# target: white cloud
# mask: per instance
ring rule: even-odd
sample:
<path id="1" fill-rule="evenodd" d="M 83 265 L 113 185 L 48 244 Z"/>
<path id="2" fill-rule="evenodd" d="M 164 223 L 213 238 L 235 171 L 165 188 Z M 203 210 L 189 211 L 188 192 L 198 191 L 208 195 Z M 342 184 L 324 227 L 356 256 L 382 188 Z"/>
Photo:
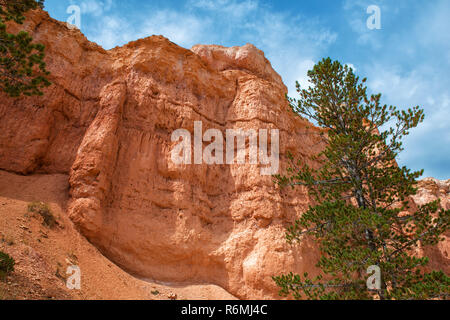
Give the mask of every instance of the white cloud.
<path id="1" fill-rule="evenodd" d="M 306 60 L 301 60 L 297 62 L 292 66 L 291 71 L 288 75 L 284 80 L 288 87 L 290 96 L 295 97 L 297 95 L 295 83 L 298 81 L 302 89 L 306 89 L 312 86 L 306 73 L 313 68 L 316 62 L 310 59 L 304 59 Z"/>
<path id="2" fill-rule="evenodd" d="M 450 21 L 447 14 L 450 10 L 450 3 L 445 0 L 437 0 L 432 3 L 418 3 L 402 0 L 392 2 L 376 0 L 347 0 L 344 4 L 344 9 L 349 25 L 356 36 L 355 50 L 361 52 L 358 63 L 358 68 L 368 79 L 368 87 L 375 93 L 383 93 L 383 103 L 396 105 L 402 109 L 419 105 L 425 110 L 426 120 L 405 139 L 405 151 L 399 157 L 400 163 L 416 170 L 426 168 L 425 175 L 441 178 L 449 178 L 450 148 L 450 133 L 447 122 L 450 117 L 449 87 L 450 81 L 448 74 L 450 67 L 450 34 L 445 30 L 450 30 Z M 365 20 L 368 16 L 364 10 L 371 4 L 380 5 L 382 12 L 382 30 L 370 30 L 365 27 Z"/>
<path id="3" fill-rule="evenodd" d="M 252 0 L 237 1 L 235 0 L 190 0 L 188 3 L 188 7 L 193 7 L 205 10 L 214 11 L 227 14 L 229 18 L 231 17 L 235 19 L 237 18 L 241 18 L 258 9 L 259 5 L 258 1 Z"/>
<path id="4" fill-rule="evenodd" d="M 257 18 L 241 26 L 241 34 L 245 39 L 263 50 L 275 69 L 282 77 L 289 90 L 289 94 L 296 95 L 295 82 L 298 80 L 301 84 L 308 85 L 307 78 L 307 71 L 321 58 L 324 51 L 337 40 L 337 34 L 327 28 L 319 21 L 299 15 L 292 16 L 285 13 L 278 13 L 263 9 L 257 11 Z M 233 33 L 240 32 L 235 29 Z"/>
<path id="5" fill-rule="evenodd" d="M 115 16 L 102 16 L 98 21 L 98 27 L 95 32 L 91 32 L 91 40 L 97 43 L 107 49 L 111 49 L 119 44 L 124 44 L 131 41 L 136 39 L 135 34 L 132 27 L 125 19 Z"/>
<path id="6" fill-rule="evenodd" d="M 89 28 L 88 37 L 108 49 L 135 39 L 160 34 L 180 45 L 187 48 L 199 43 L 208 44 L 238 45 L 249 42 L 263 50 L 277 72 L 281 74 L 291 94 L 295 94 L 295 80 L 307 85 L 307 72 L 321 56 L 322 52 L 337 39 L 337 34 L 324 26 L 321 21 L 300 14 L 280 13 L 256 0 L 239 1 L 235 0 L 189 0 L 186 6 L 178 9 L 158 9 L 147 7 L 133 17 L 132 21 L 107 12 L 112 5 L 102 0 L 86 1 L 84 11 L 96 15 L 102 12 L 96 21 L 96 28 Z M 241 43 L 237 43 L 237 37 Z"/>
<path id="7" fill-rule="evenodd" d="M 448 169 L 442 166 L 444 161 L 450 163 L 450 133 L 448 129 L 448 121 L 450 117 L 450 97 L 447 90 L 439 84 L 441 78 L 426 66 L 419 66 L 410 72 L 402 73 L 400 67 L 375 64 L 368 68 L 368 87 L 375 93 L 382 92 L 384 103 L 396 105 L 401 109 L 411 108 L 418 105 L 425 110 L 425 121 L 416 128 L 411 131 L 411 135 L 405 139 L 405 152 L 400 155 L 399 160 L 401 164 L 405 164 L 413 169 L 418 170 L 427 167 L 424 175 L 442 178 L 448 177 Z"/>
<path id="8" fill-rule="evenodd" d="M 375 5 L 380 8 L 381 18 L 381 28 L 384 29 L 387 21 L 384 15 L 388 12 L 392 13 L 395 11 L 390 5 L 389 3 L 378 0 L 346 0 L 344 3 L 343 8 L 345 12 L 348 23 L 352 30 L 357 34 L 356 43 L 364 45 L 369 45 L 376 49 L 382 48 L 383 42 L 382 36 L 384 31 L 375 29 L 373 30 L 369 29 L 367 25 L 367 21 L 372 14 L 368 14 L 367 10 L 371 5 Z"/>
<path id="9" fill-rule="evenodd" d="M 403 76 L 400 73 L 399 67 L 392 66 L 387 68 L 384 66 L 375 64 L 369 71 L 371 75 L 368 84 L 371 89 L 376 92 L 381 92 L 394 103 L 410 102 L 415 99 L 424 99 L 418 91 L 419 88 L 425 89 L 425 85 L 422 78 L 418 76 L 418 72 L 414 70 Z"/>
<path id="10" fill-rule="evenodd" d="M 90 15 L 97 17 L 99 17 L 103 15 L 103 14 L 111 9 L 113 5 L 113 0 L 87 0 L 83 1 L 80 3 L 76 1 L 71 0 L 70 3 L 75 5 L 79 5 L 81 9 L 81 13 L 83 14 Z"/>
<path id="11" fill-rule="evenodd" d="M 208 28 L 208 20 L 185 14 L 175 11 L 163 10 L 150 14 L 140 21 L 139 24 L 131 23 L 125 18 L 120 17 L 116 15 L 105 15 L 99 18 L 96 23 L 98 27 L 90 29 L 88 34 L 89 38 L 106 49 L 110 49 L 116 46 L 125 44 L 131 41 L 154 35 L 162 35 L 181 46 L 185 47 L 189 47 L 197 43 L 202 39 L 206 39 L 204 30 Z"/>
<path id="12" fill-rule="evenodd" d="M 181 46 L 185 47 L 189 47 L 205 39 L 205 30 L 208 30 L 209 24 L 210 24 L 209 19 L 201 19 L 195 16 L 181 12 L 165 10 L 163 11 L 159 11 L 149 17 L 140 28 L 142 31 L 139 37 L 144 37 L 156 34 L 158 35 L 162 35 Z"/>

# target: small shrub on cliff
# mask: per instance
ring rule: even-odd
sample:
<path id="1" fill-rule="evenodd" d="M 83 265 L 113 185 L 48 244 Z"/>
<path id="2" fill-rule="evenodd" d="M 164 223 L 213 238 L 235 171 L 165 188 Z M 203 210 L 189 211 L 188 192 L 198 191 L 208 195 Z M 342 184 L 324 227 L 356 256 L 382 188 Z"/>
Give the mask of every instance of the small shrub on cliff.
<path id="1" fill-rule="evenodd" d="M 43 219 L 43 224 L 51 228 L 55 227 L 57 224 L 57 222 L 51 210 L 48 205 L 42 202 L 34 202 L 28 205 L 28 211 L 34 213 L 39 214 Z"/>
<path id="2" fill-rule="evenodd" d="M 399 167 L 395 161 L 398 154 L 403 150 L 401 140 L 425 119 L 423 111 L 417 107 L 403 112 L 380 103 L 381 94 L 367 97 L 366 79 L 360 80 L 350 68 L 328 58 L 315 65 L 308 75 L 313 86 L 305 90 L 297 83 L 300 100 L 288 99 L 295 113 L 313 120 L 324 129 L 318 136 L 324 143 L 324 150 L 313 158 L 317 164 L 314 168 L 290 155 L 292 165 L 285 176 L 277 176 L 276 181 L 282 186 L 305 186 L 316 202 L 287 232 L 287 241 L 292 242 L 300 241 L 308 235 L 317 241 L 322 255 L 316 266 L 323 271 L 318 277 L 311 279 L 308 274 L 301 275 L 289 274 L 273 278 L 281 289 L 280 294 L 286 296 L 291 295 L 295 298 L 324 299 L 419 299 L 448 298 L 450 293 L 450 277 L 440 271 L 425 272 L 429 259 L 413 254 L 419 246 L 433 246 L 442 240 L 441 235 L 449 229 L 450 211 L 441 210 L 438 202 L 432 202 L 413 210 L 409 205 L 410 197 L 416 193 L 416 180 L 424 172 L 412 172 L 405 167 Z M 379 130 L 393 122 L 395 126 L 383 131 Z"/>
<path id="3" fill-rule="evenodd" d="M 161 293 L 157 290 L 153 290 L 155 291 L 151 291 L 151 295 L 152 294 L 156 296 L 160 294 Z"/>
<path id="4" fill-rule="evenodd" d="M 46 77 L 49 73 L 46 70 L 46 66 L 44 62 L 44 46 L 41 44 L 32 44 L 32 38 L 27 32 L 21 31 L 16 34 L 8 33 L 6 22 L 22 24 L 25 18 L 23 14 L 31 9 L 42 8 L 44 0 L 0 0 L 0 89 L 12 97 L 17 97 L 23 94 L 28 96 L 35 95 L 42 95 L 41 89 L 50 85 Z"/>
<path id="5" fill-rule="evenodd" d="M 0 280 L 2 280 L 10 273 L 14 271 L 14 267 L 15 263 L 14 259 L 7 254 L 1 251 L 0 252 Z"/>

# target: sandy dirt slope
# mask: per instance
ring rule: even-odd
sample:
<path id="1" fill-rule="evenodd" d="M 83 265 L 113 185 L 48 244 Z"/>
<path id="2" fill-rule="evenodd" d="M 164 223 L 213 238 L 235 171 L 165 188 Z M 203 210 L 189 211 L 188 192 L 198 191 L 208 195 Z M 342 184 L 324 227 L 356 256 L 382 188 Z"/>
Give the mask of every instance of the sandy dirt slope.
<path id="1" fill-rule="evenodd" d="M 68 177 L 64 175 L 43 175 L 21 176 L 0 170 L 0 250 L 12 256 L 16 262 L 15 271 L 4 281 L 0 283 L 0 299 L 146 299 L 151 300 L 175 298 L 182 299 L 236 299 L 222 288 L 212 285 L 165 285 L 139 280 L 125 272 L 108 260 L 93 246 L 77 232 L 65 213 L 68 197 Z M 37 214 L 29 212 L 28 205 L 33 202 L 43 202 L 48 204 L 58 223 L 53 229 L 43 225 L 43 218 Z M 81 290 L 70 290 L 66 288 L 67 268 L 71 265 L 78 265 L 81 271 Z"/>

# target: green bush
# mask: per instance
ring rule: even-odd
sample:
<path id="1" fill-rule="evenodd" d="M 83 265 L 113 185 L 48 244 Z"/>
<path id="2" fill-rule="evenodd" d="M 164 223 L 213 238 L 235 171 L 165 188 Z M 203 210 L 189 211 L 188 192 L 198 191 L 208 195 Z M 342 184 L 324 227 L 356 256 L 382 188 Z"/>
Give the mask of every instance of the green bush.
<path id="1" fill-rule="evenodd" d="M 8 274 L 14 271 L 14 267 L 15 263 L 14 259 L 7 254 L 1 251 L 0 252 L 0 280 L 4 279 Z"/>
<path id="2" fill-rule="evenodd" d="M 28 211 L 34 213 L 36 213 L 42 216 L 43 220 L 43 224 L 51 228 L 58 224 L 50 209 L 48 205 L 42 202 L 34 202 L 30 204 L 28 206 Z"/>

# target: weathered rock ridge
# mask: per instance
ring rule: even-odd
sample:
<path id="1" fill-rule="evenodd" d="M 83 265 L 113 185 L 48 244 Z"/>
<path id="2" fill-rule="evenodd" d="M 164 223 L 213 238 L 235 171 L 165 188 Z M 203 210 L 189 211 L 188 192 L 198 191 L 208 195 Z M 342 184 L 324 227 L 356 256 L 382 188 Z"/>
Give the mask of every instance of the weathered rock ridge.
<path id="1" fill-rule="evenodd" d="M 108 51 L 90 42 L 78 30 L 69 30 L 64 23 L 53 20 L 45 12 L 33 12 L 24 25 L 33 32 L 35 40 L 46 45 L 47 62 L 53 84 L 42 97 L 11 99 L 0 94 L 0 169 L 26 174 L 37 172 L 70 174 L 71 202 L 67 212 L 81 232 L 109 258 L 133 275 L 164 282 L 205 282 L 219 285 L 240 298 L 277 298 L 277 289 L 270 277 L 283 272 L 313 272 L 318 256 L 313 244 L 305 242 L 301 246 L 291 247 L 284 240 L 284 228 L 304 211 L 311 201 L 304 189 L 282 190 L 276 188 L 270 176 L 261 176 L 259 165 L 175 165 L 171 160 L 172 132 L 181 128 L 194 132 L 194 121 L 202 121 L 204 129 L 280 129 L 281 171 L 285 168 L 285 155 L 288 150 L 308 161 L 321 147 L 318 136 L 310 133 L 320 130 L 289 112 L 285 97 L 287 89 L 262 52 L 251 45 L 230 48 L 198 45 L 189 50 L 180 47 L 161 36 L 148 37 Z M 448 264 L 448 246 L 432 252 L 441 263 Z M 447 182 L 447 194 L 438 196 L 449 199 Z"/>

